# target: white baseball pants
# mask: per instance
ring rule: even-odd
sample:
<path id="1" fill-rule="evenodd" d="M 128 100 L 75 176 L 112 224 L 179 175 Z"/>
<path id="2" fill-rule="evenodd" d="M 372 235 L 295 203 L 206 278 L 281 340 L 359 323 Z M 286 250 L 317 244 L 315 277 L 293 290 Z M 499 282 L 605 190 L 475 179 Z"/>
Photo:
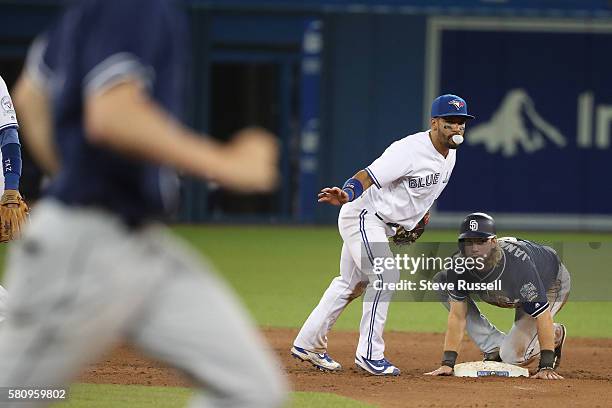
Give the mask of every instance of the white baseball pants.
<path id="1" fill-rule="evenodd" d="M 340 263 L 340 275 L 334 278 L 318 304 L 307 319 L 294 342 L 296 346 L 323 354 L 327 351 L 327 335 L 341 313 L 351 301 L 365 292 L 357 353 L 366 358 L 376 360 L 384 358 L 385 347 L 383 333 L 390 301 L 393 293 L 387 290 L 376 290 L 373 283 L 377 280 L 387 283 L 399 282 L 399 272 L 396 268 L 386 269 L 380 274 L 375 273 L 373 263 L 375 258 L 386 258 L 392 256 L 387 237 L 394 235 L 394 230 L 375 215 L 375 211 L 363 208 L 363 200 L 358 200 L 344 205 L 341 209 L 338 221 L 339 230 L 344 242 L 342 248 Z"/>

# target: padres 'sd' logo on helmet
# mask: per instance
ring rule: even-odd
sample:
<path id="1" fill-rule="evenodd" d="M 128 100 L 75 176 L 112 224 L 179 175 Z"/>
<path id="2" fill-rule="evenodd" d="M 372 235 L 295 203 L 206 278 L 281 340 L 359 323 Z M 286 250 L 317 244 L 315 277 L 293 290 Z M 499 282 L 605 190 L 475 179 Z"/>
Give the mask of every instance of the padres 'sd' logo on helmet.
<path id="1" fill-rule="evenodd" d="M 470 220 L 469 225 L 469 227 L 471 231 L 475 231 L 478 230 L 478 222 L 475 220 Z"/>

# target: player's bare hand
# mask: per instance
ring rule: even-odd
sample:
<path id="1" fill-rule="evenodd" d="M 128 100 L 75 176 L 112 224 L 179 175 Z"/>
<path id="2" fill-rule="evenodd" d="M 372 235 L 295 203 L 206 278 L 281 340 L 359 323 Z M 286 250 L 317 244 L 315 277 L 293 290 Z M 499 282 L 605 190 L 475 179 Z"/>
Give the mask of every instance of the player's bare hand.
<path id="1" fill-rule="evenodd" d="M 452 367 L 446 366 L 440 366 L 439 368 L 433 371 L 425 373 L 424 375 L 433 376 L 448 376 L 452 375 L 453 371 Z"/>
<path id="2" fill-rule="evenodd" d="M 338 187 L 334 187 L 330 188 L 323 188 L 318 195 L 318 203 L 327 203 L 332 205 L 339 206 L 344 204 L 348 202 L 349 198 L 348 194 L 344 191 Z"/>
<path id="3" fill-rule="evenodd" d="M 536 379 L 556 380 L 560 380 L 564 378 L 563 377 L 551 369 L 542 369 L 544 370 L 539 370 L 536 374 L 532 375 L 531 378 Z"/>
<path id="4" fill-rule="evenodd" d="M 241 178 L 239 185 L 230 186 L 236 190 L 246 192 L 266 192 L 271 191 L 276 187 L 279 177 L 278 169 L 279 149 L 277 141 L 274 135 L 262 128 L 250 127 L 240 131 L 233 137 L 228 146 L 237 165 L 240 170 Z"/>

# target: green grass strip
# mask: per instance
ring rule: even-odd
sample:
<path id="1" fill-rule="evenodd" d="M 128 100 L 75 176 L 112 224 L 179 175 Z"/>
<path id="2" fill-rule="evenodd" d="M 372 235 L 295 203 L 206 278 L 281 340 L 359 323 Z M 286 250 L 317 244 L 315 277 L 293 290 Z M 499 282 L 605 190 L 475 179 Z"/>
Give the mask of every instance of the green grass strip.
<path id="1" fill-rule="evenodd" d="M 163 408 L 185 407 L 192 394 L 192 389 L 177 387 L 157 387 L 134 385 L 87 384 L 80 383 L 71 385 L 68 401 L 51 405 L 56 408 L 154 408 L 158 407 Z M 293 392 L 287 408 L 319 408 L 324 407 L 345 408 L 366 408 L 374 406 L 334 394 L 314 392 Z"/>

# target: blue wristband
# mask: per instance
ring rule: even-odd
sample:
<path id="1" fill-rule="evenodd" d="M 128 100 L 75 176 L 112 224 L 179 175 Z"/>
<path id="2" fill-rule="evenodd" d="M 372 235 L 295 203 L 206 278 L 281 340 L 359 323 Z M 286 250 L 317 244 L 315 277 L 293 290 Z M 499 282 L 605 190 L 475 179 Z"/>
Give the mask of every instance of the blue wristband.
<path id="1" fill-rule="evenodd" d="M 362 184 L 359 180 L 354 178 L 349 178 L 344 184 L 342 190 L 348 193 L 349 199 L 348 201 L 350 202 L 362 195 L 364 189 Z"/>
<path id="2" fill-rule="evenodd" d="M 1 147 L 3 172 L 5 180 L 5 190 L 18 190 L 22 166 L 20 145 L 16 143 L 11 143 Z"/>
<path id="3" fill-rule="evenodd" d="M 354 192 L 351 188 L 344 188 L 343 191 L 345 191 L 348 195 L 348 200 L 349 202 L 353 201 L 355 193 Z"/>

